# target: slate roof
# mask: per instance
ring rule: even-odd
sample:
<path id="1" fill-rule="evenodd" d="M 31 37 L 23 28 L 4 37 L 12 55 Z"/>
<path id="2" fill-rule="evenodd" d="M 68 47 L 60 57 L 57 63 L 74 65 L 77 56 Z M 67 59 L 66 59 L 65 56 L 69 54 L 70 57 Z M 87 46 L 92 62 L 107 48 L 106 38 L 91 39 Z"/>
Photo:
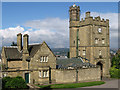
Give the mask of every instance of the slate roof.
<path id="1" fill-rule="evenodd" d="M 5 47 L 4 51 L 5 49 L 5 55 L 7 59 L 22 59 L 22 53 L 19 52 L 16 46 L 16 49 L 15 47 L 11 48 L 13 47 Z"/>
<path id="2" fill-rule="evenodd" d="M 18 51 L 17 45 L 15 48 L 15 46 L 11 46 L 9 47 L 4 47 L 5 53 L 5 55 L 7 59 L 22 59 L 22 51 Z M 41 44 L 37 44 L 33 45 L 29 45 L 28 49 L 30 57 L 29 55 L 29 59 L 30 58 L 34 56 L 35 54 L 39 49 L 40 48 Z"/>
<path id="3" fill-rule="evenodd" d="M 78 58 L 71 58 L 73 59 L 67 58 L 69 59 L 58 59 L 56 63 L 57 63 L 57 68 L 60 69 L 58 68 L 63 68 L 68 69 L 66 68 L 71 67 L 76 68 L 74 67 L 82 68 L 84 66 L 90 66 L 91 67 L 95 65 L 92 65 L 92 64 L 88 62 L 84 62 L 82 59 Z"/>

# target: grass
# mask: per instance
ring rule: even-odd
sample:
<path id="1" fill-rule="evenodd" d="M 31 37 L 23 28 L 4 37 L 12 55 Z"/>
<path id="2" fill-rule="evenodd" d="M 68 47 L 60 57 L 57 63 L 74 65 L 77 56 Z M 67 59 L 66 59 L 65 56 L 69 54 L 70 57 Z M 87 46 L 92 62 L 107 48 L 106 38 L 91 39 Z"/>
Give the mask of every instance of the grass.
<path id="1" fill-rule="evenodd" d="M 64 84 L 60 84 L 46 85 L 36 85 L 39 86 L 41 88 L 52 88 L 56 89 L 65 88 L 76 88 L 83 87 L 92 86 L 104 84 L 106 82 L 100 81 L 92 81 L 94 82 L 90 82 L 76 83 Z"/>

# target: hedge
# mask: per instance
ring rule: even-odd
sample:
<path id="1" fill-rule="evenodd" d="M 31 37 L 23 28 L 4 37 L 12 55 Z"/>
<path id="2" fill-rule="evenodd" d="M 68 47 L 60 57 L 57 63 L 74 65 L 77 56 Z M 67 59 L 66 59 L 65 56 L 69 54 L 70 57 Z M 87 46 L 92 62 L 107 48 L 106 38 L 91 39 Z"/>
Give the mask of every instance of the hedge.
<path id="1" fill-rule="evenodd" d="M 26 83 L 24 79 L 22 77 L 18 76 L 13 78 L 9 77 L 6 77 L 2 78 L 2 86 L 3 90 L 5 88 L 28 88 Z"/>
<path id="2" fill-rule="evenodd" d="M 111 78 L 120 78 L 120 69 L 116 69 L 115 67 L 111 67 L 110 72 Z"/>

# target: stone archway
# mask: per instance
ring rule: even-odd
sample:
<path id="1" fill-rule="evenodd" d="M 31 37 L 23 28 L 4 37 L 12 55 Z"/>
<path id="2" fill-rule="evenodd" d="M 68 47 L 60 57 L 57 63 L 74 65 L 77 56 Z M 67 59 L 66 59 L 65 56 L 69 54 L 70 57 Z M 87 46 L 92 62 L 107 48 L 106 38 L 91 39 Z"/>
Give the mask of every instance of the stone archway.
<path id="1" fill-rule="evenodd" d="M 96 65 L 100 66 L 101 74 L 101 81 L 103 77 L 103 65 L 101 61 L 99 61 Z"/>

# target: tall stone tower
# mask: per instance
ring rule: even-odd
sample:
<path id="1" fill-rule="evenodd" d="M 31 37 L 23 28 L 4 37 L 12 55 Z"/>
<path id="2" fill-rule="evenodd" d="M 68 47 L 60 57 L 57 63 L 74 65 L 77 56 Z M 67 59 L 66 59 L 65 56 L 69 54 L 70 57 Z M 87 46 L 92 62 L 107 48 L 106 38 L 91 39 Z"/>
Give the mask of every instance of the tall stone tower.
<path id="1" fill-rule="evenodd" d="M 111 65 L 110 60 L 110 56 L 109 39 L 109 21 L 108 19 L 104 20 L 104 19 L 101 20 L 100 16 L 96 17 L 95 18 L 94 20 L 92 16 L 90 16 L 90 12 L 86 12 L 86 14 L 85 19 L 82 18 L 80 22 L 80 11 L 79 6 L 74 5 L 72 6 L 71 6 L 69 10 L 70 16 L 69 26 L 70 38 L 70 58 L 76 57 L 77 58 L 82 57 L 87 59 L 91 61 L 89 62 L 96 65 L 100 65 L 102 73 L 102 76 L 107 77 L 109 77 L 109 70 Z"/>

